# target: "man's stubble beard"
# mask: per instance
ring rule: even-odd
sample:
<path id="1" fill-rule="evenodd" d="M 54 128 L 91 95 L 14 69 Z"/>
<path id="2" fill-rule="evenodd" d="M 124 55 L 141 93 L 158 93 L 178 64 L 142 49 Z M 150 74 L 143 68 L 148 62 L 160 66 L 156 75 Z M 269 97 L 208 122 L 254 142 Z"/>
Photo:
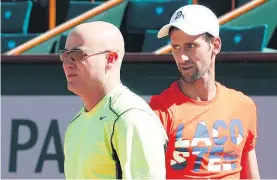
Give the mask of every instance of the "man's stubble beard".
<path id="1" fill-rule="evenodd" d="M 189 76 L 185 76 L 183 75 L 181 70 L 179 70 L 179 72 L 181 76 L 182 81 L 186 83 L 194 83 L 198 80 L 202 78 L 207 72 L 208 74 L 212 64 L 212 61 L 210 61 L 209 65 L 207 65 L 206 69 L 201 73 L 198 68 L 195 68 L 195 72 L 191 75 Z"/>

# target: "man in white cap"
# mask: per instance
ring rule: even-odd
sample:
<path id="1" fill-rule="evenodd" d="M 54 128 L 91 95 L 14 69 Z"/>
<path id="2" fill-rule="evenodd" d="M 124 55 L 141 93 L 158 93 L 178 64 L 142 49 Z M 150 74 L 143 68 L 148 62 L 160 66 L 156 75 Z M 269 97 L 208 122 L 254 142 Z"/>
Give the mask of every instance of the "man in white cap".
<path id="1" fill-rule="evenodd" d="M 238 91 L 226 87 L 215 80 L 215 59 L 221 48 L 221 40 L 219 36 L 219 23 L 215 14 L 209 9 L 201 5 L 188 5 L 178 9 L 171 18 L 170 23 L 161 28 L 158 34 L 159 38 L 169 35 L 172 47 L 172 53 L 179 71 L 181 75 L 180 79 L 172 83 L 170 87 L 165 90 L 159 95 L 154 95 L 151 99 L 149 104 L 159 117 L 165 128 L 169 139 L 168 147 L 166 156 L 167 178 L 172 179 L 243 179 L 260 178 L 256 156 L 255 149 L 257 134 L 257 113 L 255 103 L 249 97 Z"/>

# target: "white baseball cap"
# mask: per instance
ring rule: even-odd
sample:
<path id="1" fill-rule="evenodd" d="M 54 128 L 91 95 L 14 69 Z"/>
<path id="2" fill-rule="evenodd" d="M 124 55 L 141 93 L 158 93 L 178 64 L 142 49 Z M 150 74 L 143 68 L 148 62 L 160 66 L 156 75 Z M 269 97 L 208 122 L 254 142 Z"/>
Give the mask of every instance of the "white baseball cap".
<path id="1" fill-rule="evenodd" d="M 197 35 L 205 33 L 209 33 L 215 37 L 219 37 L 219 22 L 215 14 L 208 8 L 202 5 L 187 5 L 182 7 L 175 11 L 171 18 L 170 23 L 162 27 L 158 33 L 158 38 L 161 38 L 167 36 L 169 32 L 169 28 L 172 26 L 176 27 L 186 33 L 190 35 Z"/>

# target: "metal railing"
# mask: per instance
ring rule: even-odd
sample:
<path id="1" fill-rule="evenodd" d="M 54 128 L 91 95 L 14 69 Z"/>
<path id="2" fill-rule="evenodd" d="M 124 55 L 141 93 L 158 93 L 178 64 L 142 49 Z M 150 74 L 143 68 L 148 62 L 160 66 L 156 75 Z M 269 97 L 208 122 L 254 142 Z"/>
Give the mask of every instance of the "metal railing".
<path id="1" fill-rule="evenodd" d="M 56 25 L 56 0 L 49 0 L 49 30 L 54 29 Z"/>

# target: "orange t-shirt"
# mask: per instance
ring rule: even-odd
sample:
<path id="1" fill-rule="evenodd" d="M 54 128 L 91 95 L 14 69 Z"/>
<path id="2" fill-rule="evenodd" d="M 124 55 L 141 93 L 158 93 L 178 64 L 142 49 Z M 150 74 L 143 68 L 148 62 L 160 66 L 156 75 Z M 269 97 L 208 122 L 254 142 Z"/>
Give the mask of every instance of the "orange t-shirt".
<path id="1" fill-rule="evenodd" d="M 255 147 L 257 134 L 256 128 L 257 120 L 256 107 L 253 101 L 248 97 L 242 93 L 228 88 L 217 82 L 217 94 L 215 98 L 210 101 L 202 102 L 196 101 L 182 94 L 176 82 L 174 82 L 169 88 L 165 90 L 159 95 L 154 95 L 150 100 L 149 104 L 159 117 L 167 132 L 169 140 L 166 156 L 167 178 L 172 179 L 194 179 L 198 178 L 205 179 L 240 179 L 241 159 L 243 152 L 250 151 Z"/>

